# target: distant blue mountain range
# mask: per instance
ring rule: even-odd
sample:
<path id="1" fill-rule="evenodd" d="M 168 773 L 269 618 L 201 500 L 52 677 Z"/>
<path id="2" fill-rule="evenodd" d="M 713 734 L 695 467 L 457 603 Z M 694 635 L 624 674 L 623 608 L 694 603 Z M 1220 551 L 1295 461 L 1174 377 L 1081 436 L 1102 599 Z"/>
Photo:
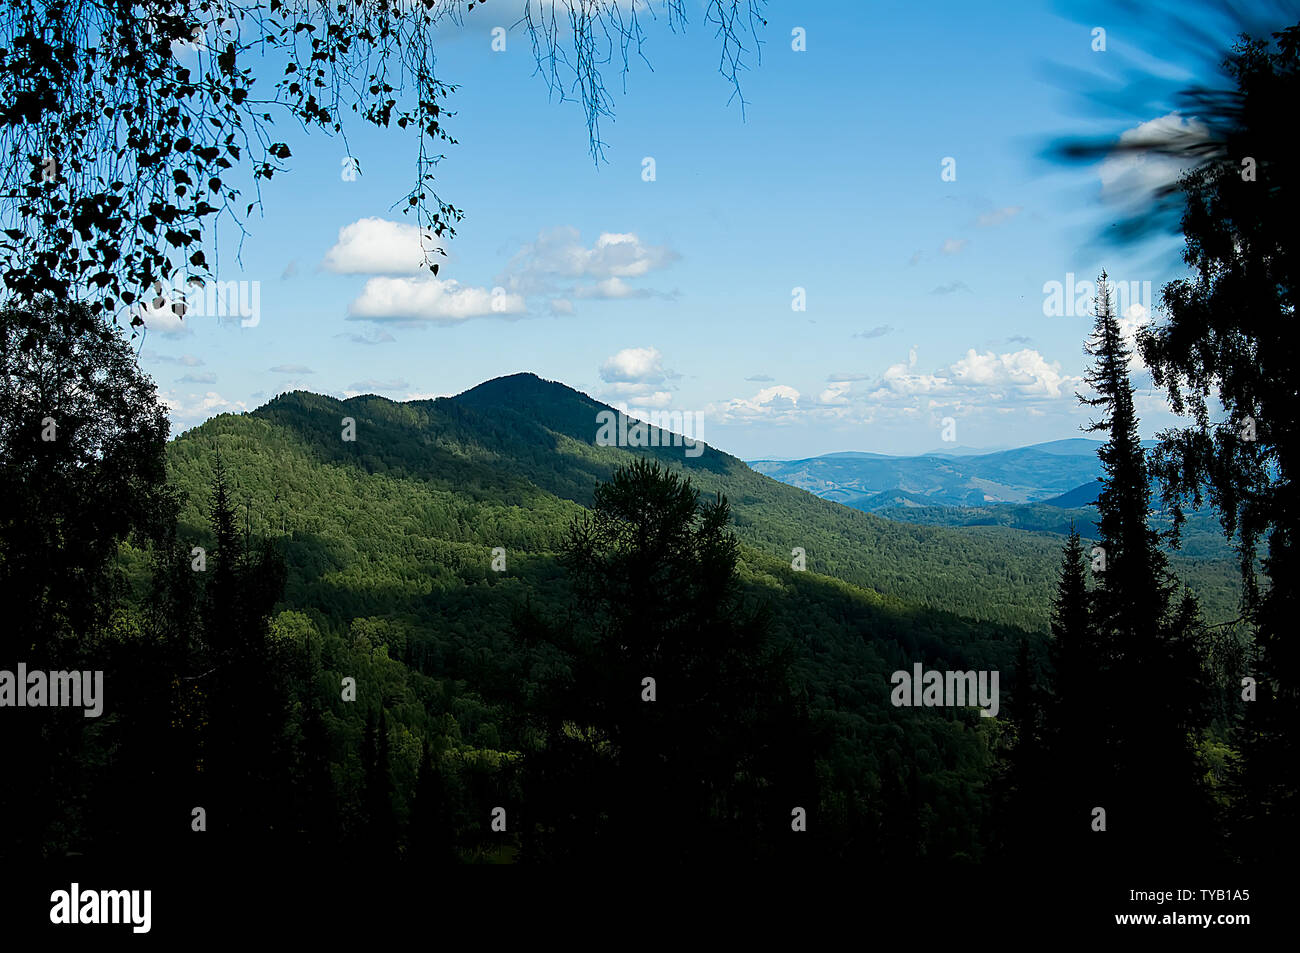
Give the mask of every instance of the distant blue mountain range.
<path id="1" fill-rule="evenodd" d="M 938 451 L 916 456 L 897 456 L 860 452 L 841 452 L 793 461 L 760 460 L 748 461 L 754 470 L 829 500 L 870 512 L 901 507 L 949 506 L 982 506 L 995 503 L 1042 503 L 1067 509 L 1084 506 L 1096 500 L 1102 471 L 1097 452 L 1102 442 L 1081 438 L 1071 438 L 996 452 Z"/>

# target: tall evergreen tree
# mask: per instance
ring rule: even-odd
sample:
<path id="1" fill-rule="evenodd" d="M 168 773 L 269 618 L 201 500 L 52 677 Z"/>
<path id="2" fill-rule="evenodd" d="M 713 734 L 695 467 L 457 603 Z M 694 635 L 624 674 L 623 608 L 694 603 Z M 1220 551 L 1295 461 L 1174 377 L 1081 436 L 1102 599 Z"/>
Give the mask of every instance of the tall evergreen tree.
<path id="1" fill-rule="evenodd" d="M 425 741 L 417 776 L 408 842 L 412 861 L 422 864 L 436 864 L 454 862 L 457 858 L 455 847 L 454 814 L 450 786 L 446 771 L 430 744 Z"/>
<path id="2" fill-rule="evenodd" d="M 1182 179 L 1184 258 L 1193 275 L 1164 287 L 1165 322 L 1142 337 L 1143 354 L 1157 384 L 1166 388 L 1175 411 L 1189 415 L 1192 424 L 1163 432 L 1156 467 L 1178 517 L 1183 504 L 1212 503 L 1238 546 L 1245 593 L 1243 616 L 1254 632 L 1254 652 L 1234 681 L 1248 675 L 1258 682 L 1254 701 L 1244 699 L 1239 686 L 1235 706 L 1244 719 L 1239 736 L 1244 766 L 1238 808 L 1242 821 L 1233 851 L 1242 859 L 1282 861 L 1300 837 L 1300 735 L 1293 727 L 1300 705 L 1300 641 L 1293 632 L 1300 605 L 1300 394 L 1295 385 L 1300 369 L 1300 332 L 1295 321 L 1300 282 L 1295 226 L 1300 207 L 1296 153 L 1286 126 L 1274 118 L 1290 109 L 1300 94 L 1300 23 L 1264 39 L 1243 40 L 1225 64 L 1229 86 L 1202 94 L 1197 118 L 1207 120 L 1217 147 Z M 1256 579 L 1261 568 L 1269 583 Z"/>
<path id="3" fill-rule="evenodd" d="M 216 457 L 209 519 L 214 540 L 204 572 L 201 620 L 202 641 L 191 663 L 195 670 L 183 680 L 198 686 L 204 709 L 199 803 L 207 809 L 209 829 L 223 834 L 218 840 L 230 851 L 242 851 L 254 844 L 264 851 L 273 830 L 282 836 L 298 826 L 284 816 L 290 805 L 282 797 L 292 762 L 286 738 L 288 665 L 269 640 L 269 619 L 285 585 L 286 569 L 281 557 L 267 544 L 254 553 L 249 551 L 249 542 L 240 532 L 224 463 Z"/>
<path id="4" fill-rule="evenodd" d="M 1140 440 L 1129 371 L 1130 358 L 1103 273 L 1099 278 L 1094 332 L 1087 349 L 1096 361 L 1085 379 L 1096 395 L 1081 401 L 1104 412 L 1088 429 L 1108 434 L 1100 450 L 1103 488 L 1098 501 L 1099 546 L 1094 561 L 1096 583 L 1090 596 L 1089 625 L 1101 660 L 1100 673 L 1089 672 L 1086 658 L 1080 675 L 1098 679 L 1094 685 L 1075 684 L 1071 724 L 1083 717 L 1079 692 L 1087 692 L 1089 714 L 1102 730 L 1110 769 L 1100 781 L 1098 806 L 1106 808 L 1108 829 L 1122 853 L 1139 853 L 1154 847 L 1172 855 L 1204 837 L 1206 823 L 1200 777 L 1190 735 L 1199 726 L 1204 701 L 1200 691 L 1194 604 L 1174 604 L 1175 587 L 1159 537 L 1149 523 L 1150 489 L 1148 469 Z M 1061 676 L 1068 680 L 1075 677 L 1067 670 Z"/>
<path id="5" fill-rule="evenodd" d="M 994 854 L 1020 861 L 1042 844 L 1044 821 L 1049 818 L 1044 798 L 1048 790 L 1047 784 L 1044 700 L 1034 655 L 1027 638 L 1022 638 L 1018 644 L 1011 695 L 1002 703 L 1004 730 L 1000 737 L 1000 758 L 994 769 L 997 837 L 992 846 Z"/>
<path id="6" fill-rule="evenodd" d="M 393 804 L 394 788 L 391 770 L 387 715 L 381 706 L 377 717 L 373 711 L 368 715 L 364 733 L 361 758 L 364 775 L 363 807 L 366 821 L 364 853 L 374 860 L 392 860 L 397 854 L 397 830 Z"/>
<path id="7" fill-rule="evenodd" d="M 1048 707 L 1043 770 L 1062 802 L 1045 822 L 1054 841 L 1066 843 L 1075 856 L 1097 856 L 1105 845 L 1090 836 L 1094 831 L 1082 821 L 1107 798 L 1106 786 L 1110 772 L 1107 726 L 1110 700 L 1104 692 L 1110 659 L 1091 612 L 1087 575 L 1090 559 L 1099 561 L 1105 550 L 1099 547 L 1095 555 L 1084 550 L 1077 528 L 1073 524 L 1063 552 L 1059 582 L 1052 609 L 1050 658 L 1054 679 Z"/>
<path id="8" fill-rule="evenodd" d="M 791 691 L 789 653 L 772 643 L 766 616 L 741 605 L 737 577 L 738 543 L 728 529 L 730 510 L 725 497 L 703 503 L 687 477 L 642 458 L 596 488 L 593 510 L 574 521 L 562 553 L 579 607 L 571 624 L 545 626 L 532 619 L 520 634 L 549 642 L 565 660 L 535 699 L 531 713 L 548 741 L 531 759 L 531 791 L 540 823 L 534 845 L 567 853 L 654 857 L 680 863 L 692 857 L 740 858 L 772 851 L 789 832 L 792 808 L 812 810 L 811 761 L 806 713 Z"/>
<path id="9" fill-rule="evenodd" d="M 126 602 L 117 562 L 120 546 L 129 539 L 143 546 L 164 540 L 174 520 L 176 500 L 166 481 L 167 418 L 151 380 L 139 368 L 133 348 L 112 321 L 78 304 L 43 298 L 24 308 L 7 299 L 0 309 L 0 607 L 0 670 L 11 671 L 21 661 L 32 669 L 104 671 L 104 718 L 88 719 L 74 709 L 5 709 L 0 715 L 5 756 L 17 769 L 0 771 L 0 861 L 10 866 L 71 850 L 85 854 L 108 849 L 112 835 L 131 831 L 137 813 L 119 809 L 144 801 L 161 786 L 148 769 L 166 758 L 166 703 L 158 687 L 164 662 L 151 644 L 118 638 L 110 632 Z M 120 770 L 128 760 L 138 771 Z"/>

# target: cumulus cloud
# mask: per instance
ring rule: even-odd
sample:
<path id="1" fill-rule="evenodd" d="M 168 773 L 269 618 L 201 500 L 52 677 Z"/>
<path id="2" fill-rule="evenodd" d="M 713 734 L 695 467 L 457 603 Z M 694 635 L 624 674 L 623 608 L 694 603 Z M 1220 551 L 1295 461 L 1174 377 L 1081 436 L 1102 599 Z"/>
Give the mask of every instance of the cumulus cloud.
<path id="1" fill-rule="evenodd" d="M 582 244 L 578 229 L 569 226 L 540 231 L 536 240 L 523 246 L 510 260 L 497 280 L 512 291 L 524 294 L 554 293 L 563 285 L 578 284 L 585 279 L 589 284 L 579 285 L 587 293 L 569 292 L 579 297 L 631 297 L 624 279 L 635 279 L 664 268 L 681 257 L 670 247 L 646 244 L 636 233 L 601 233 L 590 247 Z"/>
<path id="2" fill-rule="evenodd" d="M 915 370 L 915 358 L 909 355 L 909 362 L 891 365 L 863 396 L 866 400 L 885 403 L 909 402 L 921 397 L 927 398 L 930 405 L 937 406 L 936 401 L 953 399 L 968 405 L 1013 401 L 1019 403 L 1070 398 L 1082 378 L 1065 374 L 1059 362 L 1049 361 L 1036 350 L 1026 348 L 1018 351 L 1001 354 L 968 349 L 965 356 L 948 366 L 929 372 Z"/>
<path id="3" fill-rule="evenodd" d="M 655 347 L 646 348 L 626 348 L 609 357 L 600 367 L 600 377 L 608 383 L 662 383 L 668 375 L 662 364 L 662 355 Z"/>
<path id="4" fill-rule="evenodd" d="M 800 394 L 795 388 L 785 385 L 775 385 L 761 390 L 751 398 L 736 398 L 717 404 L 709 405 L 708 412 L 722 420 L 743 422 L 747 421 L 792 419 L 799 406 Z"/>
<path id="5" fill-rule="evenodd" d="M 571 290 L 574 297 L 581 299 L 611 299 L 640 298 L 649 297 L 655 294 L 651 289 L 634 288 L 618 277 L 611 277 L 590 285 L 577 285 Z"/>
<path id="6" fill-rule="evenodd" d="M 387 275 L 415 275 L 424 272 L 425 249 L 447 248 L 445 241 L 410 224 L 395 222 L 377 217 L 369 217 L 340 228 L 336 244 L 326 254 L 321 265 L 329 271 L 340 274 Z"/>
<path id="7" fill-rule="evenodd" d="M 1022 397 L 1055 398 L 1070 394 L 1081 378 L 1064 375 L 1059 362 L 1048 362 L 1038 351 L 1026 348 L 1016 352 L 998 355 L 993 352 L 978 353 L 970 348 L 965 356 L 951 366 L 954 383 L 1000 391 L 1007 388 Z"/>
<path id="8" fill-rule="evenodd" d="M 160 401 L 167 409 L 169 417 L 174 423 L 181 427 L 193 426 L 213 416 L 223 413 L 239 413 L 247 411 L 247 405 L 241 401 L 231 401 L 214 391 L 199 394 L 195 393 L 181 394 L 173 390 L 159 396 Z"/>
<path id="9" fill-rule="evenodd" d="M 1125 152 L 1112 155 L 1101 163 L 1098 172 L 1102 184 L 1101 195 L 1104 200 L 1112 202 L 1126 202 L 1144 198 L 1154 190 L 1176 183 L 1182 169 L 1177 159 L 1148 152 Z M 1143 123 L 1120 134 L 1120 144 L 1157 147 L 1164 146 L 1191 146 L 1204 142 L 1208 136 L 1208 128 L 1198 120 L 1185 118 L 1175 111 Z"/>
<path id="10" fill-rule="evenodd" d="M 504 288 L 488 288 L 464 286 L 453 280 L 376 277 L 368 280 L 361 293 L 349 306 L 349 319 L 377 321 L 402 320 L 440 324 L 455 324 L 472 318 L 489 316 L 502 317 L 527 312 L 522 294 L 504 292 Z"/>
<path id="11" fill-rule="evenodd" d="M 147 330 L 151 332 L 169 337 L 179 337 L 191 334 L 193 330 L 192 324 L 185 322 L 172 309 L 172 301 L 168 298 L 162 307 L 155 309 L 151 303 L 143 303 L 140 308 L 140 315 Z"/>
<path id="12" fill-rule="evenodd" d="M 629 382 L 617 382 L 604 387 L 599 396 L 617 406 L 631 403 L 636 409 L 649 408 L 666 408 L 672 404 L 672 392 L 665 390 L 656 390 L 646 385 Z"/>
<path id="13" fill-rule="evenodd" d="M 427 392 L 414 392 L 406 393 L 404 400 L 409 401 L 413 401 L 434 400 L 440 398 L 450 397 L 455 396 L 447 393 Z"/>
<path id="14" fill-rule="evenodd" d="M 641 407 L 665 407 L 670 404 L 672 394 L 667 382 L 678 375 L 664 367 L 662 354 L 653 347 L 623 349 L 605 360 L 598 371 L 605 384 L 600 396 L 605 399 L 615 401 L 634 401 Z"/>
<path id="15" fill-rule="evenodd" d="M 1130 352 L 1129 361 L 1130 372 L 1136 372 L 1142 370 L 1146 367 L 1141 355 L 1137 340 L 1138 332 L 1149 323 L 1150 317 L 1148 310 L 1141 303 L 1135 302 L 1128 306 L 1118 318 L 1118 323 L 1121 335 Z"/>
<path id="16" fill-rule="evenodd" d="M 852 385 L 851 381 L 841 381 L 832 384 L 819 395 L 818 402 L 824 405 L 847 405 L 849 401 L 849 392 Z"/>
<path id="17" fill-rule="evenodd" d="M 880 377 L 876 389 L 868 396 L 877 399 L 943 392 L 950 390 L 950 381 L 940 375 L 913 372 L 911 363 L 899 363 L 890 366 Z"/>
<path id="18" fill-rule="evenodd" d="M 921 423 L 928 418 L 933 423 L 948 414 L 1036 414 L 1074 408 L 1073 394 L 1082 385 L 1082 378 L 1064 373 L 1060 362 L 1050 361 L 1030 347 L 1007 353 L 981 352 L 971 348 L 954 362 L 934 368 L 919 367 L 916 347 L 911 348 L 906 359 L 891 365 L 879 374 L 835 373 L 828 375 L 826 386 L 812 399 L 804 398 L 792 387 L 781 385 L 767 387 L 751 398 L 737 398 L 709 406 L 709 412 L 719 420 L 738 424 L 757 423 L 785 425 L 813 419 L 862 426 L 888 421 Z"/>

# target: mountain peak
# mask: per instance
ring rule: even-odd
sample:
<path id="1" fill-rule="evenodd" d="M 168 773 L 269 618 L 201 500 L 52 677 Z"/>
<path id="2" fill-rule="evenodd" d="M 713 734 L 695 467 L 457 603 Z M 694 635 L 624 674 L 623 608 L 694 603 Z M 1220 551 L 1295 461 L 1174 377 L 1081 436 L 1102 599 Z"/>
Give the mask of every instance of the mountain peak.
<path id="1" fill-rule="evenodd" d="M 531 372 L 520 372 L 487 380 L 456 395 L 455 400 L 466 400 L 474 403 L 489 402 L 529 395 L 545 395 L 553 397 L 563 394 L 572 395 L 580 395 L 578 391 L 562 383 L 545 379 Z"/>

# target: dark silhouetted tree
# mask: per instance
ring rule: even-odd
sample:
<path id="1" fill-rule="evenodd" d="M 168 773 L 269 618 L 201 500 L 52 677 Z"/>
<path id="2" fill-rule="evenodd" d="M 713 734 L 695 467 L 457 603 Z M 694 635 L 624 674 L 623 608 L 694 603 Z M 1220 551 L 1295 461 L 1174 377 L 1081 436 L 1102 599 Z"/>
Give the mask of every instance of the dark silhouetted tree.
<path id="1" fill-rule="evenodd" d="M 1104 412 L 1088 429 L 1107 433 L 1108 438 L 1099 450 L 1103 487 L 1097 503 L 1100 557 L 1090 600 L 1089 623 L 1101 661 L 1100 681 L 1082 685 L 1065 665 L 1060 677 L 1073 681 L 1062 702 L 1071 709 L 1064 717 L 1068 725 L 1086 724 L 1101 732 L 1082 742 L 1085 753 L 1104 740 L 1109 771 L 1095 780 L 1096 806 L 1107 808 L 1108 844 L 1127 856 L 1159 849 L 1169 858 L 1202 848 L 1208 822 L 1193 737 L 1202 723 L 1204 699 L 1197 648 L 1198 614 L 1192 601 L 1175 602 L 1176 581 L 1170 575 L 1159 537 L 1149 524 L 1150 482 L 1138 428 L 1129 373 L 1130 352 L 1124 341 L 1104 273 L 1098 279 L 1095 330 L 1087 348 L 1095 363 L 1085 379 L 1096 395 L 1081 401 Z M 1084 658 L 1083 675 L 1094 678 Z"/>
<path id="2" fill-rule="evenodd" d="M 363 805 L 366 823 L 363 852 L 374 860 L 393 860 L 397 855 L 397 830 L 393 804 L 394 790 L 390 759 L 387 715 L 381 706 L 377 716 L 373 711 L 368 715 L 362 742 L 361 760 L 364 776 Z"/>
<path id="3" fill-rule="evenodd" d="M 144 547 L 167 536 L 177 501 L 166 485 L 164 451 L 169 428 L 152 381 L 142 372 L 120 330 L 84 307 L 42 299 L 27 307 L 0 307 L 0 600 L 5 616 L 0 629 L 0 669 L 11 671 L 22 661 L 32 670 L 54 669 L 104 672 L 104 713 L 97 722 L 72 709 L 7 709 L 3 715 L 6 754 L 16 764 L 43 768 L 0 772 L 0 822 L 8 833 L 0 842 L 0 858 L 90 851 L 85 828 L 90 821 L 106 820 L 103 829 L 123 823 L 86 794 L 102 781 L 106 755 L 126 721 L 153 726 L 149 737 L 156 742 L 166 706 L 156 683 L 161 660 L 150 647 L 115 636 L 115 614 L 123 603 L 123 585 L 115 563 L 121 545 L 130 539 Z M 88 747 L 90 733 L 99 735 L 99 744 Z"/>
<path id="4" fill-rule="evenodd" d="M 791 837 L 791 810 L 815 805 L 806 717 L 789 683 L 790 654 L 772 643 L 765 615 L 741 606 L 737 578 L 738 543 L 728 530 L 730 511 L 725 497 L 703 503 L 689 480 L 659 464 L 641 460 L 619 469 L 595 491 L 593 509 L 573 522 L 560 559 L 569 571 L 578 607 L 573 619 L 546 632 L 534 622 L 527 637 L 547 640 L 563 657 L 531 706 L 534 719 L 547 741 L 531 758 L 527 790 L 538 815 L 531 849 L 560 855 L 645 856 L 656 862 L 678 863 L 701 857 L 745 857 L 780 852 Z"/>
<path id="5" fill-rule="evenodd" d="M 1291 632 L 1300 609 L 1300 496 L 1295 485 L 1300 472 L 1300 397 L 1294 384 L 1300 371 L 1300 335 L 1295 322 L 1300 289 L 1300 259 L 1295 240 L 1295 222 L 1300 209 L 1295 152 L 1285 128 L 1273 118 L 1300 95 L 1300 28 L 1300 24 L 1276 34 L 1273 41 L 1245 41 L 1226 63 L 1235 86 L 1222 94 L 1228 150 L 1182 179 L 1184 258 L 1194 275 L 1167 285 L 1162 296 L 1167 320 L 1149 329 L 1140 342 L 1156 383 L 1166 388 L 1175 411 L 1192 416 L 1192 425 L 1163 432 L 1155 468 L 1179 520 L 1186 500 L 1199 507 L 1207 498 L 1221 516 L 1226 533 L 1236 538 L 1245 586 L 1244 617 L 1254 630 L 1255 652 L 1238 675 L 1257 679 L 1257 701 L 1238 701 L 1245 718 L 1239 738 L 1244 757 L 1239 810 L 1243 823 L 1234 840 L 1239 858 L 1278 861 L 1300 834 L 1300 750 L 1292 723 L 1300 705 L 1300 643 Z M 1260 586 L 1258 550 L 1267 541 L 1262 568 L 1269 584 Z"/>

